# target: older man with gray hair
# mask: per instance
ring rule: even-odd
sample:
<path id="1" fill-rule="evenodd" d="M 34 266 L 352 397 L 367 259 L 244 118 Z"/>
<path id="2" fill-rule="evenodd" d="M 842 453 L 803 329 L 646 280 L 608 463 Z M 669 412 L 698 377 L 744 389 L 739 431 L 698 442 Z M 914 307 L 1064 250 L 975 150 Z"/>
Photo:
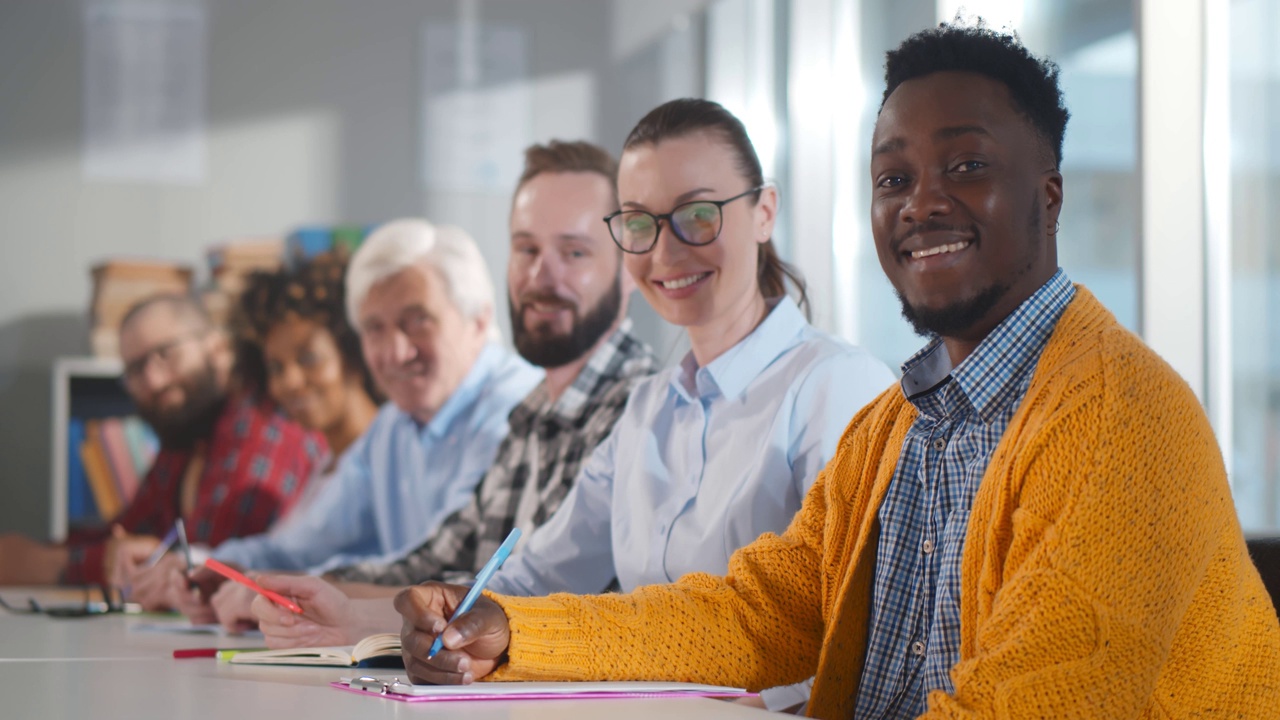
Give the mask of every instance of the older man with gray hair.
<path id="1" fill-rule="evenodd" d="M 346 452 L 334 478 L 308 503 L 272 532 L 223 543 L 212 552 L 214 558 L 246 568 L 319 571 L 363 560 L 398 557 L 420 544 L 444 518 L 466 505 L 508 431 L 508 412 L 541 380 L 541 373 L 501 346 L 494 320 L 494 288 L 484 261 L 473 240 L 458 228 L 434 226 L 424 220 L 408 219 L 386 223 L 370 235 L 351 260 L 346 277 L 348 312 L 375 380 L 389 399 L 365 434 Z M 175 603 L 191 615 L 194 608 L 182 597 Z M 212 588 L 201 578 L 205 600 Z"/>
<path id="2" fill-rule="evenodd" d="M 398 557 L 422 542 L 443 519 L 465 505 L 508 431 L 507 414 L 541 379 L 541 373 L 501 346 L 494 318 L 495 293 L 489 272 L 476 244 L 458 227 L 435 227 L 423 220 L 397 220 L 378 228 L 354 254 L 347 273 L 347 305 L 351 322 L 360 334 L 365 360 L 389 401 L 356 445 L 330 486 L 279 532 L 225 543 L 213 553 L 216 558 L 251 568 L 324 570 L 364 559 Z"/>

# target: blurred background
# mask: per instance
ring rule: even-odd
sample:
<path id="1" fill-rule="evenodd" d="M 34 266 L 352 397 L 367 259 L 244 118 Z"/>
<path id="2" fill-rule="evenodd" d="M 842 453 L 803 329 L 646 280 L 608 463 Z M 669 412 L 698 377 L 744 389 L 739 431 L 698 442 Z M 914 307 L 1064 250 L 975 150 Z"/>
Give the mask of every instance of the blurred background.
<path id="1" fill-rule="evenodd" d="M 776 241 L 809 280 L 816 324 L 862 345 L 895 367 L 923 343 L 905 324 L 876 260 L 868 229 L 868 143 L 881 95 L 883 54 L 908 35 L 961 13 L 1016 30 L 1031 49 L 1058 61 L 1070 111 L 1063 170 L 1067 194 L 1059 245 L 1061 265 L 1172 363 L 1204 401 L 1219 437 L 1246 531 L 1280 528 L 1280 199 L 1280 0 L 213 0 L 4 0 L 0 7 L 0 390 L 0 530 L 58 535 L 66 442 L 54 397 L 76 387 L 55 370 L 57 359 L 107 352 L 92 344 L 93 266 L 140 259 L 190 268 L 196 288 L 228 288 L 225 269 L 263 247 L 305 253 L 308 241 L 356 243 L 370 225 L 409 214 L 463 227 L 478 240 L 500 286 L 507 256 L 507 213 L 524 146 L 554 138 L 593 140 L 616 152 L 634 121 L 665 99 L 692 95 L 717 99 L 742 118 L 783 201 Z M 684 351 L 678 337 L 637 298 L 632 311 L 640 332 L 669 363 Z"/>

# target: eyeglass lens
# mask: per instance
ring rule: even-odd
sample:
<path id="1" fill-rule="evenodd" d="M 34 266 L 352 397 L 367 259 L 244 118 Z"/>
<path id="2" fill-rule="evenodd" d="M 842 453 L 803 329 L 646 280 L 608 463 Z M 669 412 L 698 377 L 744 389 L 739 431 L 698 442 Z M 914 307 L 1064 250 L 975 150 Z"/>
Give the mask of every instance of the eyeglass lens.
<path id="1" fill-rule="evenodd" d="M 124 370 L 124 378 L 126 382 L 136 382 L 142 378 L 153 360 L 157 360 L 166 368 L 171 368 L 177 355 L 177 349 L 184 343 L 194 338 L 194 336 L 183 336 L 153 348 L 138 358 L 126 364 Z"/>
<path id="2" fill-rule="evenodd" d="M 691 245 L 705 245 L 715 240 L 720 233 L 722 222 L 721 208 L 716 204 L 709 202 L 695 202 L 679 206 L 671 214 L 671 226 L 681 241 Z M 625 211 L 610 219 L 610 229 L 615 239 L 628 251 L 641 252 L 649 250 L 656 242 L 660 221 L 652 214 L 641 211 Z"/>

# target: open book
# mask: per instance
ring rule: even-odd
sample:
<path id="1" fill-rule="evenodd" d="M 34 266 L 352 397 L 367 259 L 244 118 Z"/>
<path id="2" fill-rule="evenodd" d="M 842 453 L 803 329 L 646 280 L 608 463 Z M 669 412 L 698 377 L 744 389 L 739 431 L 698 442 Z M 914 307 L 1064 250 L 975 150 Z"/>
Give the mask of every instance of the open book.
<path id="1" fill-rule="evenodd" d="M 453 686 L 417 685 L 401 681 L 397 678 L 388 680 L 371 677 L 343 678 L 329 685 L 337 689 L 407 702 L 562 699 L 699 697 L 719 697 L 726 698 L 751 697 L 757 695 L 742 689 L 680 682 L 478 682 L 468 685 Z"/>
<path id="2" fill-rule="evenodd" d="M 353 647 L 319 647 L 239 652 L 228 661 L 235 664 L 313 665 L 320 666 L 388 668 L 403 668 L 399 634 L 382 633 L 366 637 Z"/>

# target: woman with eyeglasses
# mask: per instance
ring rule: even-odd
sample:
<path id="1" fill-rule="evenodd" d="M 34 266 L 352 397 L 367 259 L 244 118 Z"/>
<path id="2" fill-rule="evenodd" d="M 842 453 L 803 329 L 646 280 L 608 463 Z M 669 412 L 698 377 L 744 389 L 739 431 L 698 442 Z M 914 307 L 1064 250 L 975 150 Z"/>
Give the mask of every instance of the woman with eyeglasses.
<path id="1" fill-rule="evenodd" d="M 339 258 L 323 256 L 294 269 L 252 275 L 241 297 L 236 318 L 236 373 L 241 382 L 255 393 L 265 393 L 291 421 L 324 437 L 330 455 L 318 465 L 301 499 L 276 528 L 305 516 L 300 510 L 325 487 L 344 452 L 364 433 L 378 412 L 377 391 L 363 358 L 359 338 L 345 315 L 343 278 L 346 264 Z M 174 605 L 195 620 L 210 622 L 220 606 L 247 606 L 253 591 L 236 594 L 236 584 L 226 584 L 212 599 L 212 607 L 199 596 L 185 593 L 187 580 L 179 571 L 176 557 L 152 568 L 132 568 L 128 573 L 133 599 L 149 609 Z M 116 562 L 127 568 L 131 558 L 121 556 Z"/>
<path id="2" fill-rule="evenodd" d="M 784 530 L 855 412 L 894 381 L 889 369 L 867 353 L 812 328 L 788 292 L 789 284 L 804 303 L 804 284 L 778 256 L 771 241 L 779 193 L 763 179 L 760 163 L 740 121 L 715 102 L 685 98 L 662 105 L 643 118 L 625 141 L 618 178 L 620 210 L 605 218 L 628 271 L 659 316 L 685 329 L 691 349 L 678 366 L 639 383 L 611 435 L 596 449 L 557 512 L 529 537 L 488 586 L 494 592 L 535 597 L 555 592 L 597 593 L 616 583 L 624 592 L 646 584 L 670 582 L 689 572 L 725 573 L 731 553 L 765 532 Z M 302 619 L 254 601 L 269 646 L 285 646 L 305 640 L 337 640 L 399 625 L 384 599 L 313 604 Z M 321 592 L 310 579 L 270 578 L 263 581 L 282 591 L 317 593 L 298 599 L 304 607 Z M 459 683 L 461 672 L 439 672 L 421 663 L 412 663 L 414 678 Z M 769 705 L 784 708 L 804 699 L 804 692 L 782 693 Z M 406 620 L 428 630 L 414 603 L 401 603 Z M 493 665 L 474 658 L 470 675 L 479 679 Z M 464 655 L 445 650 L 436 659 L 447 668 Z M 458 586 L 431 585 L 439 603 Z M 323 632 L 335 625 L 346 629 L 346 637 Z"/>
<path id="3" fill-rule="evenodd" d="M 560 510 L 534 534 L 489 585 L 494 592 L 523 595 L 601 591 L 615 578 L 624 591 L 645 584 L 670 582 L 689 571 L 724 573 L 731 553 L 764 532 L 784 530 L 855 412 L 894 381 L 889 369 L 869 354 L 810 327 L 788 287 L 805 303 L 804 285 L 797 273 L 779 258 L 771 240 L 778 204 L 778 190 L 764 181 L 759 161 L 740 121 L 718 104 L 696 98 L 670 101 L 647 114 L 629 134 L 620 160 L 618 186 L 621 209 L 605 219 L 631 276 L 657 314 L 685 330 L 691 349 L 677 366 L 638 384 L 611 436 L 594 453 Z"/>

